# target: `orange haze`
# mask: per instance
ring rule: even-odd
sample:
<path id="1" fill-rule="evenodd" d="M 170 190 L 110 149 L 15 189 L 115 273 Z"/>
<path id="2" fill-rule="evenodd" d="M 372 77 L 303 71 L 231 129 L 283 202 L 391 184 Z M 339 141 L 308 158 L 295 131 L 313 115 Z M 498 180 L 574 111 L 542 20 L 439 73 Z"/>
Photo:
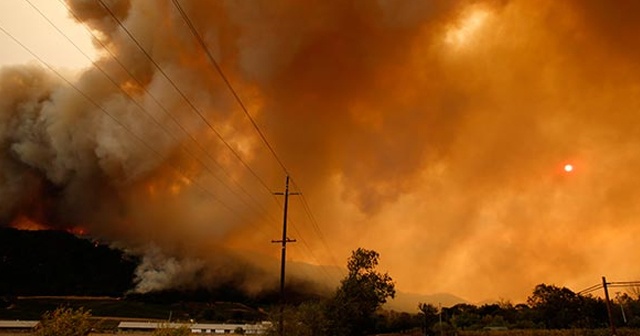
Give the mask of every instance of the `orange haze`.
<path id="1" fill-rule="evenodd" d="M 319 235 L 299 195 L 290 198 L 291 237 L 299 240 L 288 249 L 292 261 L 343 266 L 351 250 L 360 247 L 375 249 L 400 291 L 422 293 L 450 292 L 473 301 L 492 297 L 523 301 L 537 283 L 557 284 L 578 290 L 598 282 L 603 274 L 614 280 L 637 280 L 640 204 L 640 39 L 640 3 L 632 1 L 547 0 L 427 1 L 179 1 L 180 5 L 296 183 L 292 190 L 303 192 L 323 235 Z M 257 291 L 276 282 L 279 248 L 269 241 L 280 238 L 282 200 L 269 193 L 283 190 L 284 173 L 251 124 L 194 37 L 172 1 L 102 0 L 156 62 L 152 63 L 98 1 L 67 0 L 74 16 L 94 32 L 101 58 L 72 82 L 81 94 L 43 66 L 6 67 L 0 70 L 0 224 L 17 226 L 35 213 L 43 225 L 69 229 L 80 225 L 89 232 L 145 256 L 138 272 L 141 291 L 177 286 L 203 285 L 240 277 L 246 290 Z M 340 272 L 294 266 L 291 275 L 335 285 Z"/>

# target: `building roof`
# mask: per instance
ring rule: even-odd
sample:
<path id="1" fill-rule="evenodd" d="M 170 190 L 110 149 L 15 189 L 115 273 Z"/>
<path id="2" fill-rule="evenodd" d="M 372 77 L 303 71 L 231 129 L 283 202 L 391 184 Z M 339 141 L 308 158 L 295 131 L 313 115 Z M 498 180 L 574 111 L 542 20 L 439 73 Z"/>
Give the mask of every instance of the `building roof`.
<path id="1" fill-rule="evenodd" d="M 25 320 L 0 320 L 0 329 L 31 329 L 36 327 L 39 323 L 39 321 Z"/>
<path id="2" fill-rule="evenodd" d="M 193 330 L 229 330 L 233 331 L 240 327 L 244 330 L 264 330 L 269 327 L 270 323 L 266 322 L 255 324 L 236 324 L 214 323 L 195 323 L 191 324 L 187 323 L 176 323 L 154 322 L 126 322 L 124 321 L 119 323 L 118 328 L 123 329 L 139 329 L 152 330 L 161 327 L 177 328 L 185 326 Z"/>

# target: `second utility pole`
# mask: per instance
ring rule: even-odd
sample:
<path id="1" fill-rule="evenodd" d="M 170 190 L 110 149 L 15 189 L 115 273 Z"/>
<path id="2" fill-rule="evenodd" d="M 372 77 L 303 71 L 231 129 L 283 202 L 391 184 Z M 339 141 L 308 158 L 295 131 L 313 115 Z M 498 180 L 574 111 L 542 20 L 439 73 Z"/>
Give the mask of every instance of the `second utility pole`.
<path id="1" fill-rule="evenodd" d="M 611 333 L 612 336 L 616 336 L 616 330 L 614 321 L 613 316 L 610 299 L 609 297 L 608 288 L 609 283 L 606 281 L 606 277 L 603 276 L 602 278 L 604 293 L 605 294 L 606 306 L 610 323 Z"/>
<path id="2" fill-rule="evenodd" d="M 288 199 L 290 195 L 299 195 L 299 193 L 289 193 L 289 182 L 290 178 L 287 174 L 286 179 L 285 191 L 283 194 L 282 192 L 274 193 L 276 195 L 284 195 L 284 212 L 283 221 L 282 240 L 272 240 L 272 243 L 281 243 L 281 258 L 280 281 L 280 302 L 279 333 L 280 336 L 284 335 L 284 317 L 285 291 L 285 275 L 286 253 L 286 244 L 290 242 L 296 242 L 296 239 L 289 239 L 287 236 L 287 221 L 288 203 Z"/>

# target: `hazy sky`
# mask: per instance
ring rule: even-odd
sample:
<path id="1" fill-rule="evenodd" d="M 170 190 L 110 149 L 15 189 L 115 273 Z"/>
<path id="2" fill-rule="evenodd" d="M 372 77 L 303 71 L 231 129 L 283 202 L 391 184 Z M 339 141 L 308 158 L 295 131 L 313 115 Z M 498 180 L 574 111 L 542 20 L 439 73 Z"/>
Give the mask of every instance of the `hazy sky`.
<path id="1" fill-rule="evenodd" d="M 449 292 L 473 301 L 501 298 L 523 301 L 540 282 L 579 290 L 599 282 L 603 275 L 615 281 L 638 280 L 640 197 L 640 76 L 639 5 L 634 2 L 516 0 L 498 1 L 227 1 L 181 0 L 184 11 L 296 183 L 294 189 L 303 191 L 322 235 L 305 212 L 301 197 L 291 197 L 291 237 L 300 240 L 289 249 L 291 261 L 343 266 L 351 251 L 361 246 L 381 253 L 381 269 L 389 271 L 400 291 L 422 293 Z M 279 248 L 269 242 L 280 237 L 281 201 L 269 193 L 283 189 L 284 173 L 228 89 L 171 0 L 104 0 L 110 12 L 94 1 L 69 0 L 70 7 L 99 40 L 95 54 L 85 29 L 69 20 L 57 0 L 32 2 L 99 62 L 69 79 L 73 87 L 41 66 L 3 67 L 0 76 L 0 224 L 18 227 L 58 227 L 89 232 L 146 256 L 138 273 L 144 289 L 212 283 L 235 278 L 253 292 L 276 282 Z M 85 68 L 89 63 L 24 1 L 0 1 L 0 26 L 56 67 Z M 31 57 L 0 32 L 1 64 L 20 64 Z M 336 273 L 292 266 L 292 276 L 336 283 Z"/>
<path id="2" fill-rule="evenodd" d="M 0 26 L 34 51 L 39 56 L 49 63 L 58 67 L 64 67 L 72 69 L 83 68 L 92 63 L 78 51 L 47 22 L 27 1 L 20 0 L 0 1 Z M 96 57 L 94 48 L 91 43 L 91 35 L 71 18 L 64 4 L 56 0 L 30 0 L 31 4 L 36 7 L 52 21 L 57 27 L 63 31 L 86 53 L 92 57 Z M 35 58 L 9 38 L 6 34 L 2 33 L 0 37 L 0 65 L 20 64 L 35 61 Z"/>

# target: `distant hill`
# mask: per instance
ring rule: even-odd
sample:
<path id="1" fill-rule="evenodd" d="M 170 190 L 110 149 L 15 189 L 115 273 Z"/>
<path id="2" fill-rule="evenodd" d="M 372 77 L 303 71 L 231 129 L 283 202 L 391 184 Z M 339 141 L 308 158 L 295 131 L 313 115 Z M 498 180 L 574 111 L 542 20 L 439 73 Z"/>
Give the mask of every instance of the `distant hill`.
<path id="1" fill-rule="evenodd" d="M 0 228 L 0 296 L 43 295 L 78 295 L 101 296 L 120 296 L 133 287 L 133 275 L 139 261 L 121 251 L 88 239 L 82 239 L 64 231 L 26 231 L 7 228 Z"/>
<path id="2" fill-rule="evenodd" d="M 77 309 L 82 307 L 86 310 L 90 310 L 92 315 L 96 317 L 108 317 L 120 320 L 132 319 L 157 320 L 168 320 L 187 321 L 192 319 L 201 322 L 213 322 L 234 323 L 250 321 L 255 322 L 264 320 L 268 318 L 264 312 L 240 303 L 222 302 L 195 302 L 177 301 L 169 303 L 145 302 L 132 299 L 127 299 L 100 297 L 48 297 L 41 296 L 37 297 L 20 297 L 14 299 L 11 306 L 0 310 L 0 319 L 11 320 L 38 320 L 45 311 L 52 311 L 61 306 Z"/>
<path id="3" fill-rule="evenodd" d="M 258 295 L 247 296 L 233 283 L 223 284 L 215 288 L 201 288 L 188 291 L 176 289 L 144 294 L 127 293 L 134 287 L 134 272 L 139 263 L 138 259 L 110 246 L 63 231 L 27 231 L 8 228 L 0 228 L 0 300 L 0 307 L 10 304 L 12 297 L 25 296 L 102 296 L 121 297 L 131 300 L 151 303 L 166 304 L 177 302 L 206 302 L 223 301 L 262 305 L 276 302 L 280 299 L 277 288 L 268 289 Z M 338 279 L 342 278 L 344 270 L 337 267 L 325 267 L 321 269 L 317 266 L 292 262 L 289 268 L 303 274 L 324 274 L 336 280 L 323 286 L 299 280 L 290 280 L 287 287 L 289 302 L 294 303 L 329 295 L 339 285 Z M 386 304 L 386 308 L 413 313 L 417 311 L 418 303 L 423 302 L 446 307 L 468 302 L 464 299 L 445 293 L 426 295 L 399 292 L 394 300 Z"/>
<path id="4" fill-rule="evenodd" d="M 428 294 L 429 295 L 410 293 L 398 292 L 393 300 L 389 301 L 384 308 L 411 313 L 417 313 L 418 309 L 417 307 L 419 303 L 428 303 L 438 307 L 439 304 L 443 307 L 450 307 L 462 303 L 470 303 L 466 300 L 448 293 L 444 293 Z"/>
<path id="5" fill-rule="evenodd" d="M 65 231 L 47 230 L 32 231 L 7 228 L 0 228 L 0 307 L 9 305 L 15 296 L 101 296 L 118 297 L 145 302 L 167 304 L 178 302 L 207 302 L 224 301 L 251 304 L 271 304 L 279 301 L 278 287 L 266 288 L 260 293 L 250 295 L 244 292 L 241 285 L 231 282 L 217 284 L 215 288 L 171 289 L 143 294 L 129 293 L 135 286 L 135 270 L 140 262 L 139 258 L 127 254 L 123 251 L 85 237 L 79 237 Z M 329 289 L 319 287 L 309 282 L 291 278 L 287 285 L 287 294 L 289 302 L 296 303 L 326 295 Z M 312 266 L 291 263 L 291 269 Z"/>

